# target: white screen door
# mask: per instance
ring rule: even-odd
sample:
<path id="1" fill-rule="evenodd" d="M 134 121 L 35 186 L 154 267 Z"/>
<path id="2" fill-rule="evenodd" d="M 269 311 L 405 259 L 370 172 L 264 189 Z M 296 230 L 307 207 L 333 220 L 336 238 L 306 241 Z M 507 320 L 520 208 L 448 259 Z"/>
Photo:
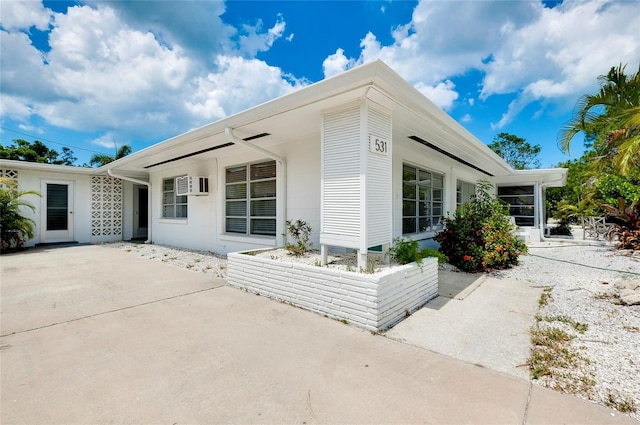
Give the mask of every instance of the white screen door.
<path id="1" fill-rule="evenodd" d="M 41 239 L 44 243 L 73 241 L 73 183 L 61 181 L 44 181 L 42 184 L 43 201 L 42 206 L 42 232 Z"/>

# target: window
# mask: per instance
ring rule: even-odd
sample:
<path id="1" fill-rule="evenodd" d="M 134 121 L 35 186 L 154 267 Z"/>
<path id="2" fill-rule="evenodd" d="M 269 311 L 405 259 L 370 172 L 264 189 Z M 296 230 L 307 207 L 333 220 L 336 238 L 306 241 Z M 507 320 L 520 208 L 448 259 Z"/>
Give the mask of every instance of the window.
<path id="1" fill-rule="evenodd" d="M 526 186 L 504 186 L 498 187 L 498 198 L 505 203 L 510 205 L 510 214 L 515 220 L 517 226 L 534 226 L 534 207 L 535 203 L 534 186 L 530 185 Z"/>
<path id="2" fill-rule="evenodd" d="M 162 203 L 163 201 L 162 214 L 162 218 L 187 218 L 187 196 L 177 196 L 175 193 L 175 177 L 173 178 L 163 179 L 163 192 Z"/>
<path id="3" fill-rule="evenodd" d="M 456 201 L 457 207 L 459 207 L 470 200 L 475 197 L 476 191 L 476 185 L 472 183 L 464 182 L 466 181 L 457 180 L 456 197 Z"/>
<path id="4" fill-rule="evenodd" d="M 403 215 L 402 228 L 403 234 L 411 234 L 442 229 L 443 189 L 444 175 L 428 171 L 404 164 L 403 169 Z"/>
<path id="5" fill-rule="evenodd" d="M 226 189 L 225 222 L 226 233 L 235 233 L 247 235 L 276 236 L 276 164 L 274 160 L 268 162 L 231 167 L 227 168 L 225 174 Z"/>

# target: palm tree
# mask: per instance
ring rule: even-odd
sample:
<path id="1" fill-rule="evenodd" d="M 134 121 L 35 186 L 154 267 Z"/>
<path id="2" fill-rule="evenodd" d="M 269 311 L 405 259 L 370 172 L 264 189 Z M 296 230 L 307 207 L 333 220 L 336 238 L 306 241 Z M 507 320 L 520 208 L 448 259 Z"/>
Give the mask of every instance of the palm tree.
<path id="1" fill-rule="evenodd" d="M 91 165 L 95 165 L 99 167 L 124 157 L 128 155 L 132 152 L 130 145 L 124 145 L 116 150 L 115 156 L 104 154 L 95 154 L 90 158 L 89 162 Z"/>
<path id="2" fill-rule="evenodd" d="M 42 196 L 38 192 L 33 190 L 23 191 L 19 190 L 17 181 L 0 177 L 0 251 L 3 253 L 12 248 L 21 248 L 26 241 L 34 237 L 35 223 L 33 219 L 23 216 L 21 207 L 25 207 L 30 209 L 35 212 L 35 207 L 22 199 L 23 196 L 30 195 Z"/>
<path id="3" fill-rule="evenodd" d="M 620 65 L 616 67 L 612 67 L 608 74 L 599 77 L 600 89 L 596 95 L 583 95 L 576 105 L 574 115 L 558 134 L 558 145 L 562 151 L 569 153 L 570 142 L 577 133 L 581 132 L 585 133 L 585 140 L 591 143 L 598 156 L 599 166 L 609 166 L 618 173 L 623 176 L 634 178 L 640 177 L 638 173 L 640 169 L 640 64 L 638 71 L 632 75 L 626 75 L 624 66 Z"/>

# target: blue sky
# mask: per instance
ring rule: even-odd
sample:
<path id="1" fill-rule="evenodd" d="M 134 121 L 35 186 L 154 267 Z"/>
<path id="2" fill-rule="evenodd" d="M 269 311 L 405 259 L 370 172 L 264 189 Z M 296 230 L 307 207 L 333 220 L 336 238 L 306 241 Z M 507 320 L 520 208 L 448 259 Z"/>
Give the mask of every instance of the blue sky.
<path id="1" fill-rule="evenodd" d="M 15 139 L 40 140 L 58 151 L 69 145 L 82 165 L 96 152 L 113 154 L 116 145 L 130 144 L 135 151 L 370 61 L 381 59 L 486 144 L 501 132 L 513 133 L 541 146 L 543 168 L 582 154 L 582 138 L 575 139 L 570 158 L 556 147 L 556 134 L 569 117 L 580 95 L 597 92 L 597 77 L 622 62 L 630 73 L 637 70 L 640 59 L 640 2 L 634 1 L 433 1 L 126 1 L 49 2 L 3 0 L 0 6 L 0 143 L 6 146 Z"/>

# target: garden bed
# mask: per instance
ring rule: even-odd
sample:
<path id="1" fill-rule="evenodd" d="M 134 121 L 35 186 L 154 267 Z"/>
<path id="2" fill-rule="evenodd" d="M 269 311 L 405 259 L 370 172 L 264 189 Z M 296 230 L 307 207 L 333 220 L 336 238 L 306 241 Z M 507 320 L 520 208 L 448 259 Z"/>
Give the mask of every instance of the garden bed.
<path id="1" fill-rule="evenodd" d="M 291 256 L 287 257 L 280 256 L 277 250 L 262 250 L 228 254 L 228 283 L 233 286 L 298 306 L 343 321 L 374 331 L 384 330 L 396 324 L 436 296 L 438 289 L 438 266 L 436 258 L 424 258 L 420 265 L 413 263 L 402 265 L 380 266 L 372 273 L 367 273 L 352 271 L 350 266 L 336 267 L 336 263 L 327 267 L 321 267 L 317 257 L 306 257 L 302 262 Z"/>

